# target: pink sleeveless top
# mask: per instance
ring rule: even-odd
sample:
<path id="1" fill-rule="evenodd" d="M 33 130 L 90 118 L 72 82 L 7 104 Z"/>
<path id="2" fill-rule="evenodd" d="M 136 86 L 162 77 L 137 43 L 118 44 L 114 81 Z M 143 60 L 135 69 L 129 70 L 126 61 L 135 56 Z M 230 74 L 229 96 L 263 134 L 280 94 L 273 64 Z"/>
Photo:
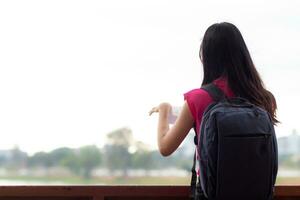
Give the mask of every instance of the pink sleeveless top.
<path id="1" fill-rule="evenodd" d="M 199 88 L 200 89 L 194 89 L 184 94 L 184 98 L 187 102 L 188 106 L 193 117 L 195 122 L 196 128 L 197 133 L 199 133 L 200 124 L 202 119 L 202 116 L 205 110 L 213 101 L 213 100 L 210 96 L 207 91 L 204 90 Z M 223 91 L 227 97 L 232 97 L 235 95 L 229 87 L 226 78 L 222 77 L 221 77 L 217 79 L 212 82 Z"/>

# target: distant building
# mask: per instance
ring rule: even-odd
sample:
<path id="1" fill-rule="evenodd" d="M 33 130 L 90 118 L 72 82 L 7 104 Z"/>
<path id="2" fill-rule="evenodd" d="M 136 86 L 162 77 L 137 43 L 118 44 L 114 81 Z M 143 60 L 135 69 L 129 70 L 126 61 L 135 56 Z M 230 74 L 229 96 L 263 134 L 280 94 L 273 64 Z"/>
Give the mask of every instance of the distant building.
<path id="1" fill-rule="evenodd" d="M 300 135 L 294 130 L 292 134 L 288 136 L 282 137 L 280 137 L 277 139 L 278 143 L 278 149 L 279 155 L 283 156 L 286 155 L 300 155 Z"/>
<path id="2" fill-rule="evenodd" d="M 12 158 L 12 154 L 11 150 L 0 150 L 0 161 L 6 160 L 10 160 Z"/>

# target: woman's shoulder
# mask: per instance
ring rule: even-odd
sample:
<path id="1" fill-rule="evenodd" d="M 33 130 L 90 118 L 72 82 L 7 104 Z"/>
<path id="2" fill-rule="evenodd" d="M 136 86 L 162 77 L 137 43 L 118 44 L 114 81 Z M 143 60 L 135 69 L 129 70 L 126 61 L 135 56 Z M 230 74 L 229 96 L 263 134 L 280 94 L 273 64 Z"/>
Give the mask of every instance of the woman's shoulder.
<path id="1" fill-rule="evenodd" d="M 198 117 L 198 116 L 202 116 L 202 114 L 206 107 L 213 101 L 208 92 L 203 89 L 199 88 L 197 88 L 189 91 L 184 94 L 184 99 L 187 103 L 190 110 L 195 120 L 199 120 Z"/>
<path id="2" fill-rule="evenodd" d="M 184 94 L 185 97 L 198 98 L 206 98 L 210 97 L 209 93 L 205 90 L 201 88 L 198 88 L 190 90 Z M 225 92 L 227 93 L 229 89 L 227 81 L 228 80 L 224 77 L 219 77 L 213 81 L 214 84 Z"/>
<path id="3" fill-rule="evenodd" d="M 189 92 L 184 93 L 184 100 L 185 100 L 189 103 L 191 103 L 201 105 L 206 104 L 212 101 L 212 99 L 209 94 L 208 92 L 203 89 L 199 88 L 194 89 L 187 91 Z"/>
<path id="4" fill-rule="evenodd" d="M 198 98 L 209 97 L 209 96 L 208 92 L 201 88 L 195 88 L 197 89 L 192 89 L 188 91 L 185 93 L 184 94 L 185 99 L 186 97 L 193 98 Z"/>
<path id="5" fill-rule="evenodd" d="M 205 106 L 210 103 L 211 103 L 212 99 L 208 92 L 205 90 L 201 88 L 196 88 L 190 90 L 185 93 L 184 94 L 184 99 L 189 103 L 195 103 L 201 106 L 201 105 Z M 229 97 L 233 97 L 234 95 L 234 94 L 229 86 L 227 79 L 227 78 L 222 76 L 214 80 L 213 83 L 218 87 Z"/>

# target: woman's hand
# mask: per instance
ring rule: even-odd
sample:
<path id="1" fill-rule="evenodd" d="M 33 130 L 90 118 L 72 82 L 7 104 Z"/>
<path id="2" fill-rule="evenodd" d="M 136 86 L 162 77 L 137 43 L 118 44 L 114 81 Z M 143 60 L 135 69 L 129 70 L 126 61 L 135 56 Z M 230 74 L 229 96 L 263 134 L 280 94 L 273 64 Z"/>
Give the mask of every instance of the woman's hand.
<path id="1" fill-rule="evenodd" d="M 169 113 L 169 112 L 172 108 L 171 104 L 170 104 L 166 102 L 160 104 L 156 107 L 153 107 L 149 112 L 150 117 L 153 113 L 158 112 L 164 112 Z"/>

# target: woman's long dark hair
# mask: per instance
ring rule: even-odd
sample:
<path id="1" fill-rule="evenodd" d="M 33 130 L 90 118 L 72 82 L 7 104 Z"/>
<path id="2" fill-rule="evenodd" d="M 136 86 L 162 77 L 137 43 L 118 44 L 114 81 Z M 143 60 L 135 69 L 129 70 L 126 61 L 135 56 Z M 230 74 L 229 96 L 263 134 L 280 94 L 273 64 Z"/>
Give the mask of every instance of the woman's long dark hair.
<path id="1" fill-rule="evenodd" d="M 202 85 L 210 83 L 214 80 L 222 76 L 226 77 L 229 85 L 235 95 L 241 97 L 248 99 L 252 103 L 263 108 L 269 112 L 274 124 L 278 122 L 276 118 L 276 111 L 277 107 L 275 99 L 271 92 L 265 89 L 264 85 L 256 69 L 244 40 L 240 32 L 236 26 L 230 23 L 224 22 L 222 23 L 217 23 L 212 25 L 206 30 L 200 49 L 200 58 L 203 64 L 204 77 L 203 80 Z"/>

